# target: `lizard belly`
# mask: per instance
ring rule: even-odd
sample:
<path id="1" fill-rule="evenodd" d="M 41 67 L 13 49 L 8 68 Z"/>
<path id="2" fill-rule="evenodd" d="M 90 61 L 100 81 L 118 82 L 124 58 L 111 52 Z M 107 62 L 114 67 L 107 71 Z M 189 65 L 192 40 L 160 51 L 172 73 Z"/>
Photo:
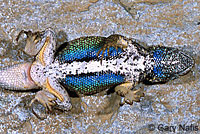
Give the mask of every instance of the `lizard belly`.
<path id="1" fill-rule="evenodd" d="M 83 94 L 93 94 L 112 87 L 128 81 L 139 81 L 139 79 L 140 73 L 144 71 L 143 63 L 144 57 L 139 60 L 133 60 L 133 56 L 124 62 L 127 57 L 112 59 L 103 60 L 102 64 L 98 61 L 92 60 L 88 62 L 84 61 L 83 62 L 79 62 L 75 61 L 71 63 L 67 63 L 61 64 L 60 63 L 56 61 L 51 65 L 47 68 L 49 77 L 53 76 L 60 80 L 61 83 L 66 87 L 71 90 L 76 91 Z"/>
<path id="2" fill-rule="evenodd" d="M 83 94 L 93 94 L 101 91 L 111 87 L 117 85 L 126 81 L 126 78 L 124 74 L 118 70 L 117 64 L 117 60 L 107 60 L 109 61 L 104 61 L 101 66 L 99 61 L 79 62 L 73 61 L 75 62 L 70 63 L 60 64 L 56 62 L 52 65 L 48 67 L 48 73 L 49 77 L 55 76 L 64 86 L 71 90 L 76 91 Z"/>
<path id="3" fill-rule="evenodd" d="M 110 55 L 109 57 L 107 49 L 104 54 L 104 57 L 100 63 L 102 57 L 95 54 L 93 52 L 97 53 L 99 49 L 92 51 L 88 49 L 80 51 L 77 50 L 75 54 L 71 52 L 71 49 L 67 49 L 55 58 L 54 62 L 46 68 L 47 77 L 55 77 L 60 80 L 61 83 L 66 87 L 84 94 L 92 94 L 122 83 L 129 81 L 130 82 L 135 82 L 139 81 L 140 74 L 144 73 L 145 67 L 144 62 L 146 58 L 138 53 L 137 47 L 130 43 L 127 48 L 123 52 L 120 48 L 118 52 L 115 48 L 110 47 Z M 77 48 L 74 45 L 73 48 Z"/>

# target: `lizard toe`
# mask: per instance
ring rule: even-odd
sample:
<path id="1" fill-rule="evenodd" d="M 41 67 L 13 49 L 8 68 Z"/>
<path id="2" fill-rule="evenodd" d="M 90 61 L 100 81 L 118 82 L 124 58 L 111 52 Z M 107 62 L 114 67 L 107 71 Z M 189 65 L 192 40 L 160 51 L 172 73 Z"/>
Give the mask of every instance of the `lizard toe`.
<path id="1" fill-rule="evenodd" d="M 123 97 L 125 97 L 127 93 L 128 95 L 129 92 L 132 87 L 132 83 L 124 83 L 122 84 L 121 84 L 115 87 L 115 92 L 119 95 Z"/>
<path id="2" fill-rule="evenodd" d="M 116 91 L 117 94 L 123 97 L 127 94 L 129 89 L 122 87 L 116 87 L 115 91 Z"/>
<path id="3" fill-rule="evenodd" d="M 41 103 L 46 109 L 48 111 L 52 111 L 52 106 L 56 105 L 56 101 L 55 103 L 56 98 L 51 94 L 43 90 L 38 92 L 37 93 L 35 97 L 31 102 L 29 105 L 31 106 L 35 101 L 37 101 Z"/>
<path id="4" fill-rule="evenodd" d="M 140 102 L 140 98 L 143 97 L 144 97 L 144 93 L 139 89 L 134 91 L 129 91 L 129 92 L 125 97 L 125 102 L 128 104 L 132 105 L 133 103 L 133 101 L 138 102 Z"/>

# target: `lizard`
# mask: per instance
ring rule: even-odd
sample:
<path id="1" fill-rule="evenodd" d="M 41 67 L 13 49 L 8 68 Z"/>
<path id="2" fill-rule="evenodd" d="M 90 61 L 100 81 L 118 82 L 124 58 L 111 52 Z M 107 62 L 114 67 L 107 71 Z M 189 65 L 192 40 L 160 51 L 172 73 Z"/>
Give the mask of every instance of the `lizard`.
<path id="1" fill-rule="evenodd" d="M 132 104 L 135 101 L 140 101 L 140 98 L 144 96 L 143 92 L 136 87 L 145 81 L 152 83 L 165 83 L 189 72 L 192 68 L 194 64 L 194 61 L 192 57 L 183 51 L 171 47 L 157 46 L 144 47 L 135 39 L 126 37 L 118 34 L 114 34 L 107 37 L 97 36 L 91 36 L 81 37 L 64 43 L 58 47 L 56 43 L 56 33 L 50 28 L 48 28 L 43 31 L 34 33 L 23 31 L 21 32 L 27 34 L 29 40 L 29 44 L 41 46 L 33 62 L 28 62 L 6 67 L 0 69 L 0 87 L 5 89 L 14 90 L 28 90 L 40 88 L 42 89 L 37 92 L 34 99 L 30 103 L 31 106 L 35 101 L 39 101 L 47 110 L 51 111 L 53 106 L 58 105 L 62 107 L 66 111 L 71 109 L 72 105 L 67 90 L 75 91 L 77 94 L 90 95 L 94 94 L 113 87 L 117 94 L 124 97 L 124 103 Z"/>

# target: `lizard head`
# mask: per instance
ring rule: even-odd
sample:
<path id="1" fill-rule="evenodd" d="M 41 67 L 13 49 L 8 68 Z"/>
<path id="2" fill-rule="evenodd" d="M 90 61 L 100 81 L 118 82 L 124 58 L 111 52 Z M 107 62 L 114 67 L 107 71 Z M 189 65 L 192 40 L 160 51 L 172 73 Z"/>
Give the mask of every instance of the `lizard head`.
<path id="1" fill-rule="evenodd" d="M 146 80 L 152 83 L 161 82 L 166 82 L 172 79 L 178 78 L 177 77 L 185 74 L 190 71 L 194 64 L 194 61 L 192 57 L 185 53 L 179 50 L 174 48 L 168 47 L 156 46 L 158 47 L 151 47 L 148 49 L 149 51 L 151 63 L 151 67 L 150 68 L 147 72 Z"/>

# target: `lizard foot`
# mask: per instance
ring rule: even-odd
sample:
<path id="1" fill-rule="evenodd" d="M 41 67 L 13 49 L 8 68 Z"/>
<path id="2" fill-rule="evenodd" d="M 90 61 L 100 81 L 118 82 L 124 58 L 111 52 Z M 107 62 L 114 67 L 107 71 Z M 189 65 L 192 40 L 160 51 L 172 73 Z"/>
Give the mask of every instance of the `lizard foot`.
<path id="1" fill-rule="evenodd" d="M 116 50 L 117 52 L 118 50 L 118 48 L 124 49 L 128 47 L 128 42 L 124 39 L 126 38 L 120 35 L 114 34 L 116 35 L 112 35 L 107 38 L 106 39 L 104 46 L 97 52 L 97 57 L 99 56 L 102 51 L 101 58 L 101 65 L 102 63 L 102 59 L 103 61 L 104 54 L 107 48 L 107 54 L 109 58 L 110 53 L 109 52 L 110 47 L 114 47 Z"/>
<path id="2" fill-rule="evenodd" d="M 52 111 L 52 106 L 56 105 L 56 101 L 55 103 L 56 98 L 57 97 L 55 97 L 50 93 L 47 92 L 43 90 L 38 92 L 36 93 L 38 94 L 36 94 L 34 99 L 33 99 L 29 105 L 29 106 L 33 106 L 31 105 L 36 101 L 40 102 L 46 109 L 46 111 Z"/>
<path id="3" fill-rule="evenodd" d="M 32 56 L 34 56 L 39 52 L 42 47 L 42 46 L 39 42 L 41 41 L 43 37 L 44 31 L 40 32 L 39 31 L 35 32 L 34 33 L 29 30 L 29 31 L 22 30 L 18 35 L 16 39 L 17 42 L 19 42 L 19 38 L 23 35 L 21 34 L 25 34 L 27 36 L 26 40 L 26 44 L 24 52 Z"/>
<path id="4" fill-rule="evenodd" d="M 124 98 L 124 102 L 122 102 L 122 104 L 126 103 L 130 105 L 134 104 L 133 103 L 133 101 L 138 102 L 140 102 L 140 98 L 143 97 L 144 97 L 144 95 L 143 91 L 142 91 L 139 89 L 137 90 L 132 91 L 132 90 L 127 93 Z"/>
<path id="5" fill-rule="evenodd" d="M 123 101 L 119 104 L 122 105 L 126 103 L 130 105 L 134 104 L 132 103 L 134 102 L 132 101 L 139 102 L 141 97 L 144 97 L 144 95 L 143 91 L 141 87 L 138 89 L 132 90 L 133 84 L 131 83 L 124 83 L 115 87 L 115 92 L 119 95 L 123 97 L 124 97 Z"/>
<path id="6" fill-rule="evenodd" d="M 127 95 L 128 93 L 131 89 L 132 87 L 132 83 L 124 83 L 122 84 L 121 84 L 115 87 L 115 92 L 119 95 L 123 97 L 125 97 L 126 93 Z"/>

